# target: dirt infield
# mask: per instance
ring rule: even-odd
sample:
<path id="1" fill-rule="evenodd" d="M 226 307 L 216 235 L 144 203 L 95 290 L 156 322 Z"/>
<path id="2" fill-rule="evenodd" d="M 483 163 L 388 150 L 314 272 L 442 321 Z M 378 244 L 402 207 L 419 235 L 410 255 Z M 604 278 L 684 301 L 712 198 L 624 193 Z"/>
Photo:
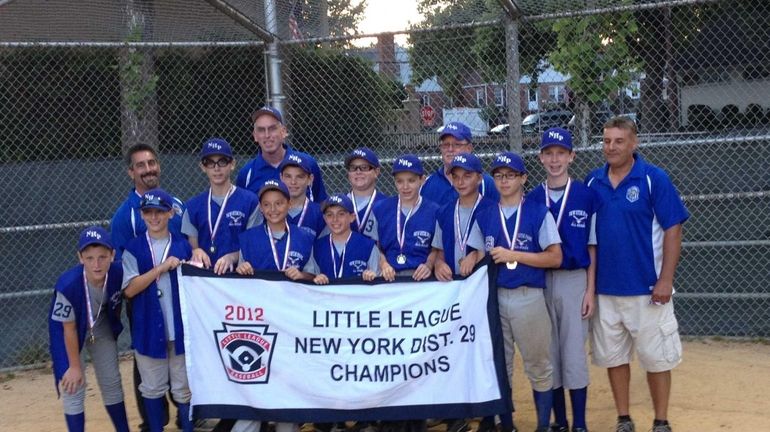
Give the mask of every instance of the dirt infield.
<path id="1" fill-rule="evenodd" d="M 673 379 L 674 385 L 669 416 L 676 432 L 721 431 L 763 428 L 770 419 L 767 397 L 764 393 L 770 386 L 770 344 L 763 342 L 730 342 L 712 339 L 687 341 L 684 346 L 685 359 L 682 365 L 674 371 Z M 51 372 L 48 368 L 10 374 L 0 375 L 0 431 L 36 432 L 65 431 L 61 402 L 56 399 Z M 604 370 L 591 367 L 592 384 L 589 388 L 588 424 L 592 431 L 614 431 L 615 410 Z M 639 431 L 646 431 L 653 420 L 644 372 L 634 365 L 632 369 L 632 413 Z M 517 408 L 516 422 L 521 432 L 534 430 L 534 414 L 529 387 L 523 375 L 520 360 L 515 367 L 514 397 Z M 108 431 L 112 429 L 105 411 L 101 406 L 101 400 L 91 368 L 89 367 L 86 416 L 88 431 Z M 126 391 L 128 411 L 133 431 L 138 423 L 133 392 Z M 121 365 L 125 391 L 130 389 L 130 361 L 124 360 Z"/>

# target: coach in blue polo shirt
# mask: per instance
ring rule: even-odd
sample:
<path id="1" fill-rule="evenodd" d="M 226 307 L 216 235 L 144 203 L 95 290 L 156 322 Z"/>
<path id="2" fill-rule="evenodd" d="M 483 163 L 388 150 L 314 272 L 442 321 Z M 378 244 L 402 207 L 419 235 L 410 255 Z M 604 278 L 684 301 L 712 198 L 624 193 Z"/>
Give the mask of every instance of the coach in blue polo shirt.
<path id="1" fill-rule="evenodd" d="M 451 122 L 446 124 L 439 138 L 439 148 L 443 164 L 427 178 L 420 192 L 421 196 L 427 200 L 435 202 L 440 206 L 455 202 L 460 196 L 454 188 L 451 179 L 451 165 L 455 156 L 461 153 L 473 153 L 472 135 L 468 126 L 460 122 Z M 489 174 L 484 173 L 479 189 L 481 195 L 490 199 L 495 202 L 499 200 L 499 194 L 492 178 Z"/>
<path id="2" fill-rule="evenodd" d="M 253 137 L 259 148 L 257 156 L 251 160 L 239 171 L 236 181 L 236 186 L 248 189 L 256 194 L 267 179 L 280 181 L 280 164 L 291 154 L 297 154 L 307 161 L 312 170 L 313 180 L 312 184 L 308 191 L 309 200 L 320 203 L 328 197 L 323 182 L 321 171 L 315 159 L 309 155 L 291 148 L 285 142 L 288 133 L 283 121 L 282 113 L 276 108 L 264 106 L 253 113 Z"/>
<path id="3" fill-rule="evenodd" d="M 667 415 L 671 383 L 671 370 L 681 362 L 681 345 L 672 301 L 674 272 L 680 256 L 682 224 L 690 217 L 674 185 L 662 169 L 646 162 L 636 151 L 638 143 L 636 124 L 626 117 L 614 117 L 604 125 L 603 150 L 607 162 L 605 166 L 594 171 L 587 177 L 586 184 L 596 192 L 599 201 L 596 217 L 597 271 L 596 283 L 598 298 L 597 315 L 593 325 L 593 358 L 596 365 L 607 368 L 618 415 L 617 432 L 634 432 L 634 425 L 629 415 L 630 363 L 635 350 L 641 366 L 646 370 L 655 414 L 652 432 L 670 432 Z"/>

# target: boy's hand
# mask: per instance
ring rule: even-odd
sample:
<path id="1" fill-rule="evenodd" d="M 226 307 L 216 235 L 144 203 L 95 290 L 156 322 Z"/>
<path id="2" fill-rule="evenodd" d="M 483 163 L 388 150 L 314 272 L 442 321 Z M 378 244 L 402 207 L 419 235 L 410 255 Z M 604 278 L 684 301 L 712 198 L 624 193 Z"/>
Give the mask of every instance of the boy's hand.
<path id="1" fill-rule="evenodd" d="M 181 263 L 181 262 L 178 257 L 172 256 L 170 256 L 166 258 L 166 260 L 162 263 L 161 268 L 161 273 L 168 272 L 173 270 L 177 268 Z"/>
<path id="2" fill-rule="evenodd" d="M 427 264 L 423 263 L 418 266 L 413 274 L 413 279 L 416 281 L 424 280 L 430 277 L 432 273 L 432 270 Z"/>
<path id="3" fill-rule="evenodd" d="M 472 253 L 461 259 L 459 263 L 460 265 L 460 276 L 466 276 L 470 275 L 477 261 L 476 257 L 476 253 Z"/>
<path id="4" fill-rule="evenodd" d="M 64 392 L 70 394 L 74 394 L 80 386 L 82 386 L 84 382 L 84 378 L 80 367 L 69 367 L 61 379 L 60 384 Z"/>
<path id="5" fill-rule="evenodd" d="M 448 264 L 442 260 L 438 259 L 437 258 L 435 266 L 435 275 L 438 280 L 446 282 L 451 281 L 453 276 L 452 271 Z"/>
<path id="6" fill-rule="evenodd" d="M 243 275 L 252 275 L 254 274 L 254 270 L 252 266 L 248 261 L 245 261 L 241 263 L 236 267 L 236 273 Z"/>
<path id="7" fill-rule="evenodd" d="M 395 280 L 395 271 L 392 266 L 388 263 L 384 263 L 384 264 L 381 269 L 382 277 L 387 281 L 391 282 Z"/>
<path id="8" fill-rule="evenodd" d="M 518 261 L 517 254 L 516 252 L 504 247 L 498 246 L 489 251 L 491 256 L 496 264 L 506 263 Z"/>
<path id="9" fill-rule="evenodd" d="M 214 266 L 214 271 L 216 275 L 221 275 L 227 272 L 233 272 L 234 262 L 226 255 L 221 257 L 217 261 Z"/>
<path id="10" fill-rule="evenodd" d="M 210 258 L 206 252 L 201 248 L 193 249 L 192 254 L 191 261 L 196 262 L 196 261 L 202 263 L 204 268 L 211 268 L 211 262 Z"/>
<path id="11" fill-rule="evenodd" d="M 374 271 L 366 269 L 362 274 L 362 277 L 364 281 L 372 281 L 376 278 L 376 274 Z"/>
<path id="12" fill-rule="evenodd" d="M 298 268 L 294 267 L 288 267 L 284 272 L 286 276 L 293 280 L 297 280 L 302 279 L 303 275 L 301 271 Z"/>
<path id="13" fill-rule="evenodd" d="M 313 282 L 318 285 L 325 285 L 329 283 L 329 279 L 328 278 L 325 274 L 321 273 L 314 277 Z"/>

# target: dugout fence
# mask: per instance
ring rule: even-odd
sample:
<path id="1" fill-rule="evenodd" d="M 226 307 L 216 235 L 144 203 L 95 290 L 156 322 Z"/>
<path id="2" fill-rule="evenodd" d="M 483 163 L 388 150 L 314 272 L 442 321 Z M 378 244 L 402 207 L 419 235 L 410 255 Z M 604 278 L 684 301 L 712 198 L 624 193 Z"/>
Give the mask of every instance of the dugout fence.
<path id="1" fill-rule="evenodd" d="M 380 188 L 393 193 L 387 170 L 393 158 L 407 152 L 422 156 L 430 170 L 438 168 L 437 129 L 447 121 L 462 120 L 473 128 L 475 149 L 487 164 L 495 152 L 509 148 L 522 152 L 531 171 L 531 185 L 545 179 L 537 161 L 536 139 L 542 130 L 555 124 L 571 128 L 580 147 L 574 171 L 580 178 L 602 163 L 600 128 L 608 116 L 626 114 L 639 124 L 642 156 L 668 170 L 693 216 L 685 226 L 682 260 L 677 273 L 675 301 L 682 334 L 757 337 L 770 336 L 770 126 L 770 7 L 765 2 L 670 0 L 505 1 L 457 0 L 426 9 L 424 21 L 381 34 L 359 35 L 335 0 L 255 1 L 97 1 L 82 5 L 60 0 L 0 0 L 0 194 L 4 197 L 0 212 L 0 336 L 0 369 L 7 370 L 39 364 L 48 360 L 46 316 L 53 284 L 60 273 L 76 262 L 74 247 L 79 230 L 91 224 L 105 225 L 131 188 L 122 159 L 123 149 L 140 140 L 157 146 L 161 154 L 163 186 L 185 200 L 204 188 L 207 182 L 196 166 L 199 147 L 206 138 L 219 135 L 232 143 L 240 166 L 257 150 L 250 134 L 250 112 L 268 102 L 283 107 L 292 145 L 317 157 L 329 192 L 345 190 L 344 154 L 356 146 L 372 146 L 385 162 Z"/>

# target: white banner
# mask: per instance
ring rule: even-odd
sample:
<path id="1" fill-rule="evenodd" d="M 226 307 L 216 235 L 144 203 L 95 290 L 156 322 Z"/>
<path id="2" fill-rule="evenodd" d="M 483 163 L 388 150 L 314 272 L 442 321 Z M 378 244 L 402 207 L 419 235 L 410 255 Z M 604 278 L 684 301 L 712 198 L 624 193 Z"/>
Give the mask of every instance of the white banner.
<path id="1" fill-rule="evenodd" d="M 496 298 L 489 282 L 488 267 L 483 265 L 465 280 L 415 282 L 408 278 L 369 284 L 359 280 L 324 286 L 288 281 L 279 273 L 262 273 L 255 277 L 221 276 L 185 264 L 180 275 L 180 301 L 185 332 L 186 362 L 195 416 L 205 418 L 246 418 L 292 422 L 476 417 L 510 411 L 510 397 L 505 370 Z"/>

